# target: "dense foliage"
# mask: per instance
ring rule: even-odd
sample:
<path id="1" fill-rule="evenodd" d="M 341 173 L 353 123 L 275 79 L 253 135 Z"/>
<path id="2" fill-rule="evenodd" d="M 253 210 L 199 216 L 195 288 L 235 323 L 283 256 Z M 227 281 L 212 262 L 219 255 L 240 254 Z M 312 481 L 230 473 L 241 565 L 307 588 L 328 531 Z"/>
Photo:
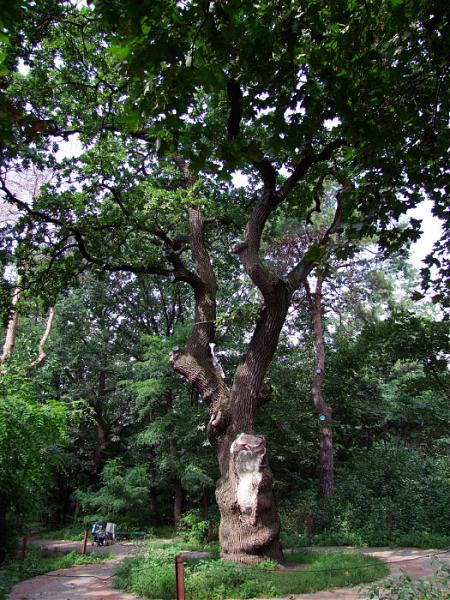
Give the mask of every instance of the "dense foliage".
<path id="1" fill-rule="evenodd" d="M 44 509 L 44 502 L 49 488 L 53 482 L 55 467 L 61 467 L 62 457 L 62 447 L 65 441 L 67 428 L 67 408 L 65 404 L 46 397 L 46 391 L 19 370 L 13 367 L 3 374 L 0 383 L 0 527 L 1 547 L 0 560 L 15 551 L 8 541 L 15 538 L 24 518 L 40 517 Z"/>
<path id="2" fill-rule="evenodd" d="M 284 3 L 280 1 L 89 2 L 87 6 L 55 0 L 16 1 L 0 15 L 0 182 L 3 212 L 13 210 L 0 220 L 1 314 L 6 326 L 13 314 L 36 320 L 36 307 L 57 307 L 45 367 L 24 373 L 19 343 L 28 337 L 19 327 L 18 348 L 0 375 L 0 522 L 15 511 L 23 518 L 36 498 L 49 503 L 48 519 L 61 521 L 82 511 L 133 521 L 178 522 L 183 509 L 194 508 L 214 519 L 210 506 L 218 470 L 210 455 L 210 445 L 217 454 L 222 488 L 228 485 L 230 450 L 238 433 L 264 433 L 274 474 L 274 492 L 283 502 L 292 533 L 298 533 L 311 509 L 317 531 L 362 543 L 385 539 L 385 511 L 393 511 L 398 532 L 450 533 L 442 517 L 448 508 L 448 322 L 444 318 L 448 277 L 448 109 L 449 105 L 448 10 L 443 0 L 393 0 Z M 332 431 L 337 470 L 335 497 L 327 506 L 317 499 L 318 440 L 324 425 L 310 407 L 314 337 L 302 294 L 306 282 L 324 275 L 323 331 L 327 353 L 322 389 L 334 416 L 325 425 Z M 427 196 L 444 232 L 423 268 L 422 287 L 441 308 L 412 303 L 399 288 L 407 244 L 419 236 L 420 221 L 403 216 Z M 270 485 L 260 506 L 270 507 L 269 515 L 249 526 L 269 536 L 253 556 L 270 546 L 277 554 L 277 518 Z M 50 169 L 54 177 L 24 196 L 13 184 L 31 169 Z M 59 449 L 66 430 L 66 414 L 76 407 L 78 417 L 70 425 L 70 441 L 63 458 Z M 219 509 L 232 520 L 237 502 L 228 487 Z M 247 183 L 238 189 L 232 182 L 238 170 Z M 367 258 L 367 252 L 378 252 L 376 269 Z M 13 304 L 15 284 L 21 288 L 20 302 Z M 49 500 L 43 488 L 55 481 Z M 264 481 L 272 481 L 266 460 Z"/>
<path id="3" fill-rule="evenodd" d="M 378 443 L 371 449 L 361 448 L 352 452 L 346 461 L 338 464 L 336 476 L 336 487 L 334 499 L 320 499 L 311 488 L 292 494 L 291 498 L 282 503 L 285 537 L 289 545 L 305 545 L 310 541 L 304 534 L 307 515 L 313 514 L 313 542 L 341 545 L 385 545 L 392 544 L 447 548 L 450 537 L 450 528 L 446 517 L 449 504 L 449 457 L 431 457 L 422 452 L 403 446 L 401 442 L 392 439 L 384 443 Z M 392 528 L 389 528 L 388 513 L 392 513 Z"/>

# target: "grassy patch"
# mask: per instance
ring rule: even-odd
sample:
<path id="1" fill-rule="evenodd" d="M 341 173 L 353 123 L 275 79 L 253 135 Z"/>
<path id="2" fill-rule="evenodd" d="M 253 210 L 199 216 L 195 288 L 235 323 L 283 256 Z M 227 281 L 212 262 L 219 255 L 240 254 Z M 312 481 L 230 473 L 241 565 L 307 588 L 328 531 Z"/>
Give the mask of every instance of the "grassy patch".
<path id="1" fill-rule="evenodd" d="M 288 565 L 299 564 L 299 570 L 281 569 L 276 564 L 269 561 L 253 566 L 242 566 L 215 558 L 200 560 L 185 560 L 185 576 L 186 598 L 193 600 L 221 600 L 227 598 L 247 598 L 267 596 L 279 596 L 303 593 L 354 585 L 374 581 L 387 575 L 389 568 L 376 558 L 349 552 L 330 552 L 318 553 L 305 551 L 288 557 Z M 115 581 L 116 587 L 144 597 L 168 600 L 175 597 L 175 579 L 174 558 L 181 548 L 171 545 L 147 548 L 139 557 L 124 561 L 118 568 Z"/>
<path id="2" fill-rule="evenodd" d="M 16 560 L 4 565 L 0 570 L 0 600 L 4 600 L 11 587 L 20 581 L 24 580 L 49 572 L 74 566 L 94 563 L 112 558 L 112 554 L 94 554 L 82 555 L 74 551 L 63 554 L 59 552 L 50 552 L 35 546 L 30 546 L 22 569 L 19 561 Z"/>

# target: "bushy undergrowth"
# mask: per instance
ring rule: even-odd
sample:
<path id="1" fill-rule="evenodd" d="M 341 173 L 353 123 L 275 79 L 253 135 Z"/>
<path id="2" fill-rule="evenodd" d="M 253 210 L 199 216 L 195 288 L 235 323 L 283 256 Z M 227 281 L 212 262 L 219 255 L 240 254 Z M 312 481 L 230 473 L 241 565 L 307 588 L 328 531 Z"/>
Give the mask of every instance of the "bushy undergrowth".
<path id="1" fill-rule="evenodd" d="M 202 546 L 207 543 L 208 533 L 208 521 L 204 520 L 194 511 L 189 511 L 182 516 L 178 529 L 184 541 L 185 541 L 189 544 Z"/>
<path id="2" fill-rule="evenodd" d="M 84 529 L 82 525 L 78 525 L 80 526 L 66 527 L 52 530 L 48 529 L 36 532 L 37 536 L 43 539 L 65 540 L 74 541 L 79 541 L 83 539 L 84 535 Z"/>
<path id="3" fill-rule="evenodd" d="M 388 531 L 381 528 L 379 531 L 358 530 L 353 532 L 346 533 L 329 531 L 313 535 L 309 539 L 305 534 L 289 532 L 285 531 L 281 533 L 281 542 L 284 547 L 295 548 L 299 548 L 313 546 L 353 546 L 357 547 L 380 546 L 403 547 L 411 547 L 429 549 L 446 549 L 450 547 L 450 536 L 430 533 L 426 531 L 405 533 L 395 533 L 391 536 Z"/>
<path id="4" fill-rule="evenodd" d="M 302 570 L 295 571 L 278 569 L 278 564 L 268 561 L 252 566 L 244 566 L 230 563 L 218 558 L 185 560 L 185 580 L 186 598 L 193 600 L 222 600 L 226 598 L 246 598 L 283 595 L 309 592 L 341 586 L 346 586 L 373 581 L 382 577 L 388 572 L 387 567 L 376 559 L 354 553 L 303 553 L 299 556 L 290 556 L 289 561 L 302 559 Z M 116 587 L 143 597 L 168 600 L 175 596 L 175 576 L 174 559 L 182 546 L 168 545 L 164 547 L 150 548 L 139 556 L 125 561 L 119 566 L 115 582 Z"/>
<path id="5" fill-rule="evenodd" d="M 35 546 L 29 546 L 26 558 L 22 566 L 18 559 L 4 565 L 0 571 L 0 600 L 4 600 L 11 587 L 20 581 L 34 577 L 48 572 L 79 565 L 89 564 L 109 559 L 113 557 L 110 553 L 82 555 L 74 551 L 65 554 L 47 551 Z"/>
<path id="6" fill-rule="evenodd" d="M 337 468 L 335 494 L 332 500 L 318 499 L 314 488 L 297 494 L 281 504 L 281 513 L 284 544 L 299 547 L 311 543 L 319 545 L 337 545 L 374 546 L 395 545 L 443 548 L 450 546 L 450 462 L 446 457 L 434 458 L 425 455 L 419 451 L 397 445 L 380 445 L 368 450 L 357 450 L 350 459 Z M 312 513 L 314 534 L 309 541 L 304 534 L 307 514 Z M 392 532 L 387 528 L 387 512 L 393 512 L 394 526 Z"/>
<path id="7" fill-rule="evenodd" d="M 101 473 L 101 487 L 95 491 L 77 490 L 75 494 L 80 503 L 84 513 L 90 513 L 89 521 L 101 519 L 127 525 L 133 529 L 140 523 L 148 508 L 148 492 L 149 486 L 147 465 L 136 465 L 128 468 L 119 458 L 107 461 Z"/>

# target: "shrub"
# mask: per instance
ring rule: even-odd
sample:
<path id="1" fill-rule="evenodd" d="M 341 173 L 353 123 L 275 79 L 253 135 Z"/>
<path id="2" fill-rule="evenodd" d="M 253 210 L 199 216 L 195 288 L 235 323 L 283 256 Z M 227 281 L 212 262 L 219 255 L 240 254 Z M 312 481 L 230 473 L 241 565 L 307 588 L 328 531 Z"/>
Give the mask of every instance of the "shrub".
<path id="1" fill-rule="evenodd" d="M 186 569 L 186 592 L 188 597 L 197 600 L 223 600 L 230 597 L 249 598 L 260 596 L 276 596 L 276 590 L 272 584 L 263 578 L 258 576 L 258 569 L 262 571 L 267 570 L 267 565 L 259 566 L 252 569 L 219 559 L 214 561 L 202 561 Z"/>
<path id="2" fill-rule="evenodd" d="M 65 403 L 49 399 L 45 401 L 45 388 L 37 377 L 29 378 L 12 360 L 3 370 L 0 380 L 0 513 L 6 516 L 6 523 L 0 522 L 0 563 L 12 555 L 15 545 L 15 527 L 13 521 L 16 517 L 21 520 L 35 516 L 42 511 L 54 473 L 62 467 L 63 455 L 61 450 L 66 441 L 68 414 L 68 409 Z"/>
<path id="3" fill-rule="evenodd" d="M 119 588 L 141 596 L 144 595 L 149 598 L 158 598 L 162 600 L 168 600 L 174 598 L 175 582 L 175 578 L 174 559 L 180 549 L 175 545 L 169 546 L 162 545 L 158 548 L 153 547 L 150 551 L 144 551 L 137 557 L 133 559 L 127 559 L 120 564 L 116 574 L 114 585 Z"/>
<path id="4" fill-rule="evenodd" d="M 83 540 L 84 534 L 83 528 L 81 524 L 77 526 L 70 526 L 63 528 L 59 529 L 39 531 L 37 534 L 40 538 L 45 539 L 57 539 L 77 541 Z"/>
<path id="5" fill-rule="evenodd" d="M 394 543 L 398 546 L 408 547 L 406 546 L 429 549 L 431 548 L 436 549 L 446 549 L 450 547 L 450 535 L 441 535 L 434 533 L 430 533 L 426 531 L 419 532 L 403 533 L 394 537 Z"/>
<path id="6" fill-rule="evenodd" d="M 350 459 L 337 467 L 334 499 L 319 499 L 309 489 L 281 504 L 283 540 L 291 545 L 300 547 L 308 543 L 304 534 L 306 515 L 311 511 L 313 515 L 313 543 L 331 545 L 379 545 L 398 544 L 442 547 L 448 544 L 446 536 L 450 536 L 450 523 L 447 517 L 450 511 L 450 463 L 447 457 L 434 458 L 427 456 L 416 450 L 393 444 L 376 445 L 370 450 L 359 449 L 354 451 Z M 395 520 L 393 533 L 389 531 L 386 520 L 388 511 L 392 512 Z M 406 534 L 410 534 L 410 538 L 401 538 Z M 428 535 L 429 543 L 424 543 Z"/>
<path id="7" fill-rule="evenodd" d="M 398 578 L 390 578 L 381 585 L 377 584 L 371 586 L 364 596 L 376 600 L 448 600 L 450 587 L 450 565 L 437 561 L 433 561 L 436 571 L 436 575 L 432 578 L 428 580 L 422 580 L 412 579 L 405 574 Z"/>
<path id="8" fill-rule="evenodd" d="M 208 542 L 208 522 L 204 520 L 194 511 L 189 511 L 181 517 L 180 523 L 178 529 L 181 534 L 183 539 L 191 546 L 201 546 Z"/>
<path id="9" fill-rule="evenodd" d="M 275 596 L 314 591 L 345 585 L 353 585 L 363 582 L 369 582 L 386 575 L 389 569 L 379 560 L 356 553 L 320 553 L 304 552 L 300 556 L 292 557 L 300 560 L 308 566 L 306 570 L 288 571 L 279 569 L 279 565 L 270 561 L 264 561 L 257 565 L 245 566 L 227 562 L 221 559 L 185 560 L 185 580 L 186 598 L 193 600 L 222 600 L 226 598 L 250 598 L 259 596 Z M 182 546 L 181 545 L 161 546 L 149 550 L 119 566 L 115 583 L 117 587 L 140 596 L 168 600 L 174 597 L 175 587 L 175 577 L 174 558 Z"/>
<path id="10" fill-rule="evenodd" d="M 101 475 L 102 486 L 96 491 L 87 491 L 77 490 L 76 496 L 85 512 L 95 511 L 95 515 L 89 514 L 90 521 L 96 517 L 106 520 L 111 520 L 115 522 L 126 521 L 128 525 L 141 522 L 148 509 L 148 492 L 149 484 L 147 468 L 144 464 L 128 468 L 118 459 L 112 459 L 106 463 Z"/>

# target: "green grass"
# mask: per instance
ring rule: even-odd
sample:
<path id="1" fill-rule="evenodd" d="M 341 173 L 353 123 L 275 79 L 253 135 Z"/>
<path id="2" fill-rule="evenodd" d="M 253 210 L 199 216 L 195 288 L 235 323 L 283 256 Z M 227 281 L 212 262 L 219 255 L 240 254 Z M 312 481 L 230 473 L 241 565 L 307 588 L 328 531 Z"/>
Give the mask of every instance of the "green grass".
<path id="1" fill-rule="evenodd" d="M 374 581 L 388 575 L 388 567 L 376 558 L 350 552 L 326 552 L 320 553 L 304 551 L 287 557 L 287 565 L 299 564 L 302 570 L 280 569 L 277 564 L 269 561 L 253 566 L 242 566 L 216 558 L 200 560 L 185 560 L 185 578 L 186 598 L 193 600 L 222 600 L 226 598 L 247 598 L 268 596 L 272 597 L 311 592 L 339 587 L 351 586 Z M 153 546 L 147 549 L 138 557 L 124 561 L 119 567 L 116 574 L 115 586 L 126 591 L 149 598 L 169 600 L 175 597 L 175 579 L 174 558 L 180 549 L 176 546 L 157 547 Z"/>
<path id="2" fill-rule="evenodd" d="M 6 564 L 0 569 L 0 600 L 4 600 L 11 587 L 20 581 L 27 579 L 49 572 L 69 567 L 94 563 L 112 558 L 112 555 L 108 553 L 102 554 L 92 554 L 82 555 L 74 551 L 63 554 L 59 552 L 51 552 L 42 549 L 36 546 L 30 546 L 27 551 L 27 555 L 22 568 L 20 562 L 16 560 Z"/>

